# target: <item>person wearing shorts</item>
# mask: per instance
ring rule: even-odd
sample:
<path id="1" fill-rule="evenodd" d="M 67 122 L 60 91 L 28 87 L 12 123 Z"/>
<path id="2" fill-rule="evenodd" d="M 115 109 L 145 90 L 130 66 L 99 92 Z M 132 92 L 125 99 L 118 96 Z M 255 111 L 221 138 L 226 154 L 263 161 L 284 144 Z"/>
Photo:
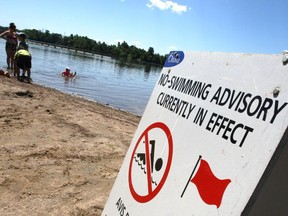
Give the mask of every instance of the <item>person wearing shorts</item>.
<path id="1" fill-rule="evenodd" d="M 22 69 L 22 74 L 26 74 L 25 73 L 27 70 L 27 75 L 28 81 L 29 83 L 31 79 L 29 78 L 31 77 L 32 57 L 29 51 L 25 49 L 20 49 L 15 53 L 15 57 L 14 58 L 17 63 L 17 70 L 16 75 L 17 73 L 17 79 L 20 80 L 20 69 Z"/>
<path id="2" fill-rule="evenodd" d="M 26 35 L 23 33 L 21 33 L 17 35 L 18 40 L 19 38 L 19 43 L 16 49 L 17 52 L 19 50 L 22 49 L 28 50 L 29 47 L 27 43 L 26 42 Z M 17 75 L 18 68 L 17 67 L 17 61 L 18 60 L 14 59 L 15 68 L 14 69 L 14 77 L 18 76 Z M 24 73 L 23 75 L 22 73 L 22 77 L 26 74 Z"/>

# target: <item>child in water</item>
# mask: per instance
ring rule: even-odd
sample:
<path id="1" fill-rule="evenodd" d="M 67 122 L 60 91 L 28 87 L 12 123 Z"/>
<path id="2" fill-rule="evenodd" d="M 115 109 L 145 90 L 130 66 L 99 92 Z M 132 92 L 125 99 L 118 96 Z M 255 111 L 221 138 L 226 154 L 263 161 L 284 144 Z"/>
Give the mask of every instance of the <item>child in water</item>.
<path id="1" fill-rule="evenodd" d="M 62 72 L 62 76 L 67 77 L 75 77 L 76 75 L 76 71 L 74 74 L 70 72 L 70 68 L 68 67 L 67 66 L 64 72 Z"/>

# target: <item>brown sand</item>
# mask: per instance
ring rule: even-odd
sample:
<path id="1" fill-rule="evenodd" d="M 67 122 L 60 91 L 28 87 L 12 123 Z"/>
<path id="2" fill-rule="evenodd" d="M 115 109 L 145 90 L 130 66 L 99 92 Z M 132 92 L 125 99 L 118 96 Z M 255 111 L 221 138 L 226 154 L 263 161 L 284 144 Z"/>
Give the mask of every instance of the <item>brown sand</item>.
<path id="1" fill-rule="evenodd" d="M 1 128 L 0 145 L 0 215 L 80 215 L 100 215 L 103 209 L 139 121 L 140 117 L 105 106 L 77 97 L 62 93 L 52 89 L 17 81 L 16 79 L 0 76 L 0 124 Z"/>

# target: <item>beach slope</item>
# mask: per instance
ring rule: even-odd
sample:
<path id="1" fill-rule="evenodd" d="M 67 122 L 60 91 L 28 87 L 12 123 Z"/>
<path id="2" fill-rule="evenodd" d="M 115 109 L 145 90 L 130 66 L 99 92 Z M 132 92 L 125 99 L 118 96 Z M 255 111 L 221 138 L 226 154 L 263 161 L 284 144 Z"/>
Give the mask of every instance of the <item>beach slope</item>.
<path id="1" fill-rule="evenodd" d="M 0 215 L 100 215 L 111 190 L 114 182 L 138 124 L 140 120 L 139 116 L 113 109 L 109 107 L 74 96 L 62 93 L 53 89 L 44 87 L 34 84 L 19 82 L 14 79 L 0 76 L 0 125 L 1 129 L 0 144 Z"/>

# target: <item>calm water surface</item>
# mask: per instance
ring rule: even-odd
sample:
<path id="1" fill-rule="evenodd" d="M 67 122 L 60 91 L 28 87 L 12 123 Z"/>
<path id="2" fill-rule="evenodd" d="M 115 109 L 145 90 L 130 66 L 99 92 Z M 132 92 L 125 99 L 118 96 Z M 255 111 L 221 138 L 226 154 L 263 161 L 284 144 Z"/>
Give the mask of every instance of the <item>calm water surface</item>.
<path id="1" fill-rule="evenodd" d="M 34 82 L 46 86 L 54 88 L 66 93 L 76 94 L 104 104 L 108 104 L 113 107 L 131 112 L 140 115 L 142 115 L 161 71 L 161 68 L 154 67 L 148 68 L 143 65 L 128 65 L 112 59 L 108 57 L 85 55 L 82 53 L 77 53 L 63 49 L 29 44 L 29 49 L 32 55 L 32 71 L 31 76 Z M 0 39 L 0 68 L 6 68 L 5 40 Z M 66 66 L 70 67 L 72 72 L 77 71 L 77 79 L 65 79 L 61 76 L 61 72 L 64 71 Z"/>

